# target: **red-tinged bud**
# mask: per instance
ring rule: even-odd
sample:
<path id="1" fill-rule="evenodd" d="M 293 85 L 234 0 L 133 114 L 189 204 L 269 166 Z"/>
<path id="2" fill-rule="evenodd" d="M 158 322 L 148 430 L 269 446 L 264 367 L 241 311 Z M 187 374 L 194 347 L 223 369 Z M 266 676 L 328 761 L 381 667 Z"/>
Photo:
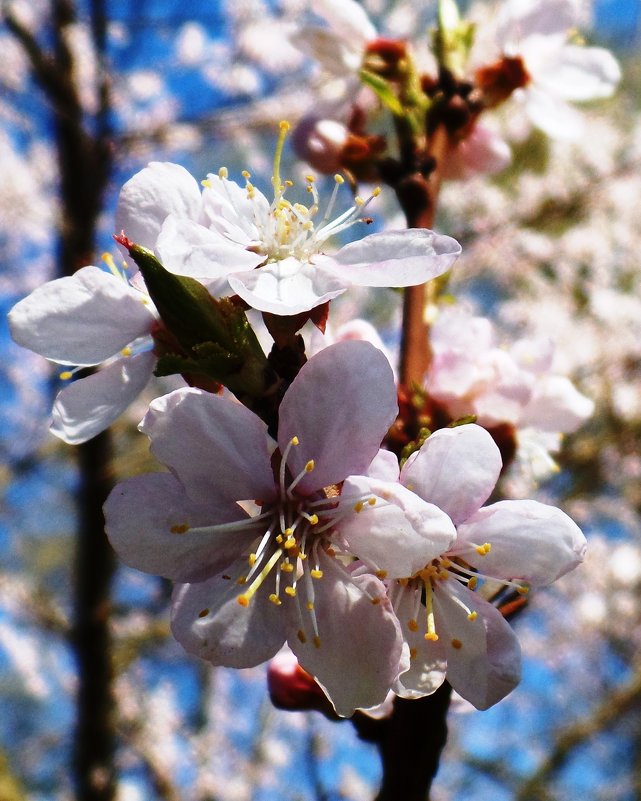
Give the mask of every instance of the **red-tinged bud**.
<path id="1" fill-rule="evenodd" d="M 407 46 L 405 42 L 381 37 L 368 43 L 365 52 L 364 67 L 380 76 L 390 79 L 398 78 L 407 57 Z"/>
<path id="2" fill-rule="evenodd" d="M 521 58 L 505 56 L 493 64 L 479 68 L 475 74 L 475 82 L 482 95 L 483 101 L 486 107 L 494 107 L 507 100 L 515 90 L 527 86 L 531 79 Z"/>
<path id="3" fill-rule="evenodd" d="M 267 673 L 267 682 L 269 694 L 274 706 L 280 709 L 291 711 L 304 711 L 315 710 L 322 713 L 331 720 L 339 719 L 326 695 L 315 681 L 313 677 L 300 667 L 296 658 L 291 651 L 283 650 L 272 659 L 268 666 Z"/>
<path id="4" fill-rule="evenodd" d="M 341 171 L 341 154 L 349 133 L 347 126 L 337 120 L 309 116 L 302 119 L 295 129 L 291 140 L 295 153 L 303 160 L 320 173 L 328 175 Z"/>

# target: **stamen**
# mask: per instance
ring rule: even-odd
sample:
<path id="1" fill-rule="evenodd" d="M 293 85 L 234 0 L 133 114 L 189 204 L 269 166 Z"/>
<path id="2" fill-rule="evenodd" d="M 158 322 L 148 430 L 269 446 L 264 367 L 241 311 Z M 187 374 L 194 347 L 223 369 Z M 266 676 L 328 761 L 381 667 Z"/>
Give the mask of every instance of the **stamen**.
<path id="1" fill-rule="evenodd" d="M 282 553 L 280 549 L 276 549 L 266 564 L 245 592 L 237 598 L 237 602 L 242 606 L 248 606 L 249 602 L 279 559 Z"/>
<path id="2" fill-rule="evenodd" d="M 287 497 L 291 500 L 293 497 L 293 490 L 296 486 L 306 475 L 314 470 L 315 466 L 314 460 L 309 460 L 306 464 L 302 471 L 296 476 L 290 484 L 287 490 Z"/>
<path id="3" fill-rule="evenodd" d="M 429 641 L 437 641 L 439 638 L 436 632 L 433 607 L 433 590 L 430 582 L 424 582 L 426 597 L 426 618 L 427 630 L 424 636 L 425 639 Z"/>
<path id="4" fill-rule="evenodd" d="M 280 166 L 285 140 L 290 127 L 289 121 L 281 121 L 279 125 L 279 134 L 276 146 L 273 167 L 273 175 L 271 179 L 276 199 L 281 197 L 283 192 L 283 188 L 280 175 Z"/>

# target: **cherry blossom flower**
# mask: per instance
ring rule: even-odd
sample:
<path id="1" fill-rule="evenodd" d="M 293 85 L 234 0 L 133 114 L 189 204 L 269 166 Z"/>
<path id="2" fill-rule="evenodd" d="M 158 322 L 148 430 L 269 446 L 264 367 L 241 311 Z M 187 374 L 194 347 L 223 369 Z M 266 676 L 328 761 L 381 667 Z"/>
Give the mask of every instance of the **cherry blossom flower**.
<path id="1" fill-rule="evenodd" d="M 288 201 L 284 196 L 291 183 L 280 179 L 280 161 L 288 124 L 282 123 L 274 164 L 274 199 L 271 203 L 251 182 L 248 172 L 244 188 L 229 180 L 225 169 L 207 177 L 202 197 L 194 179 L 178 165 L 154 164 L 137 174 L 122 189 L 116 220 L 131 241 L 155 250 L 167 270 L 199 279 L 214 294 L 236 293 L 253 308 L 282 316 L 305 312 L 342 294 L 349 286 L 400 287 L 422 283 L 447 271 L 461 252 L 460 245 L 453 239 L 424 229 L 378 232 L 341 247 L 332 257 L 324 253 L 326 240 L 362 220 L 363 211 L 379 189 L 367 200 L 357 197 L 353 207 L 331 220 L 338 187 L 345 181 L 337 175 L 335 189 L 318 225 L 314 221 L 320 210 L 319 197 L 311 175 L 306 187 L 314 202 L 310 207 Z"/>
<path id="2" fill-rule="evenodd" d="M 107 272 L 95 266 L 84 267 L 71 276 L 53 280 L 39 287 L 13 307 L 8 317 L 12 337 L 19 344 L 54 362 L 75 367 L 60 374 L 62 380 L 68 380 L 81 368 L 101 365 L 101 369 L 70 384 L 59 392 L 53 407 L 51 432 L 69 444 L 77 444 L 87 441 L 108 427 L 133 402 L 151 378 L 156 359 L 153 350 L 152 331 L 157 324 L 155 308 L 147 295 L 129 284 L 110 259 L 106 259 L 113 271 Z"/>
<path id="3" fill-rule="evenodd" d="M 475 414 L 478 423 L 487 428 L 507 424 L 514 428 L 518 446 L 524 451 L 519 455 L 525 468 L 528 464 L 535 478 L 539 480 L 557 467 L 548 452 L 559 450 L 561 434 L 575 432 L 593 413 L 594 403 L 577 390 L 569 379 L 552 372 L 554 350 L 550 340 L 521 339 L 507 349 L 496 346 L 493 326 L 488 318 L 470 316 L 460 309 L 444 310 L 431 330 L 432 362 L 425 381 L 425 387 L 430 397 L 441 405 L 452 419 Z"/>
<path id="4" fill-rule="evenodd" d="M 580 15 L 580 3 L 575 0 L 507 0 L 500 9 L 496 22 L 496 42 L 504 57 L 500 63 L 479 69 L 476 76 L 482 87 L 489 82 L 495 86 L 511 81 L 532 122 L 553 139 L 576 139 L 584 128 L 581 115 L 567 103 L 594 100 L 611 96 L 620 80 L 620 69 L 616 60 L 608 50 L 596 47 L 585 47 L 575 43 L 570 37 L 575 33 Z M 500 74 L 502 77 L 498 85 L 492 78 Z"/>
<path id="5" fill-rule="evenodd" d="M 442 554 L 398 580 L 388 580 L 388 595 L 401 622 L 411 668 L 403 673 L 393 689 L 402 697 L 415 698 L 434 692 L 446 678 L 460 695 L 481 710 L 498 702 L 518 684 L 520 676 L 520 649 L 515 634 L 498 609 L 473 590 L 489 577 L 500 585 L 527 591 L 527 587 L 548 585 L 581 563 L 586 547 L 585 538 L 574 522 L 559 509 L 533 501 L 501 501 L 482 508 L 494 487 L 501 469 L 501 456 L 488 431 L 474 424 L 436 431 L 406 462 L 400 473 L 394 456 L 382 450 L 371 466 L 369 477 L 355 476 L 347 479 L 342 492 L 348 496 L 360 493 L 383 499 L 395 497 L 400 487 L 447 512 L 457 529 L 457 539 Z M 346 520 L 340 535 L 355 552 L 367 541 L 371 526 L 382 525 L 388 506 L 374 505 L 366 514 Z M 370 569 L 381 570 L 375 549 L 368 549 L 364 560 Z"/>
<path id="6" fill-rule="evenodd" d="M 186 650 L 220 666 L 250 667 L 273 657 L 286 640 L 304 669 L 317 678 L 340 716 L 382 702 L 403 665 L 400 629 L 380 579 L 373 575 L 352 575 L 349 562 L 341 559 L 340 532 L 346 519 L 357 517 L 375 501 L 370 492 L 340 493 L 339 485 L 348 475 L 366 472 L 396 412 L 395 386 L 386 358 L 368 342 L 342 342 L 317 354 L 303 367 L 280 403 L 277 447 L 268 437 L 265 424 L 249 410 L 230 399 L 184 388 L 154 401 L 140 428 L 150 436 L 153 454 L 172 471 L 135 477 L 117 486 L 105 505 L 108 537 L 128 565 L 178 581 L 173 597 L 172 630 Z M 447 514 L 401 487 L 402 501 L 389 507 L 383 527 L 373 527 L 364 549 L 387 554 L 382 564 L 388 575 L 400 576 L 417 569 L 450 545 L 456 532 Z"/>

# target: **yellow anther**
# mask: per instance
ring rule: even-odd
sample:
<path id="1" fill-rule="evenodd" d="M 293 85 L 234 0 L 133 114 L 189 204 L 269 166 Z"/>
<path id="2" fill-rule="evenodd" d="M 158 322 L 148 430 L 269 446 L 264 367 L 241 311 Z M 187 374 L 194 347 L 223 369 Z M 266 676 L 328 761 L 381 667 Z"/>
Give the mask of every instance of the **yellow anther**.
<path id="1" fill-rule="evenodd" d="M 62 380 L 69 380 L 73 376 L 73 372 L 71 371 L 63 371 L 59 374 L 59 378 Z"/>
<path id="2" fill-rule="evenodd" d="M 189 524 L 177 524 L 170 528 L 171 533 L 176 534 L 182 534 L 186 533 L 189 529 Z"/>
<path id="3" fill-rule="evenodd" d="M 247 170 L 243 170 L 241 173 L 242 177 L 246 179 L 246 180 L 250 178 L 251 177 L 251 173 Z"/>
<path id="4" fill-rule="evenodd" d="M 306 186 L 306 191 L 311 194 L 313 191 L 311 184 Z"/>
<path id="5" fill-rule="evenodd" d="M 367 502 L 369 504 L 367 505 L 374 506 L 377 502 L 377 501 L 376 497 L 370 497 Z"/>
<path id="6" fill-rule="evenodd" d="M 269 595 L 269 601 L 278 606 L 282 603 L 279 597 L 274 593 L 273 593 Z"/>
<path id="7" fill-rule="evenodd" d="M 245 595 L 241 595 L 237 597 L 237 601 L 240 606 L 247 607 L 249 604 L 249 598 Z"/>
<path id="8" fill-rule="evenodd" d="M 314 514 L 313 514 L 309 516 L 308 521 L 310 525 L 317 525 L 319 521 L 318 515 Z"/>
<path id="9" fill-rule="evenodd" d="M 298 630 L 297 635 L 298 638 L 300 642 L 304 644 L 307 642 L 307 638 L 305 634 L 302 630 Z"/>
<path id="10" fill-rule="evenodd" d="M 308 601 L 306 605 L 307 610 L 309 611 L 313 611 L 314 609 L 314 603 L 310 601 Z"/>
<path id="11" fill-rule="evenodd" d="M 296 590 L 293 586 L 289 586 L 285 588 L 285 593 L 291 597 L 295 597 L 296 595 Z"/>
<path id="12" fill-rule="evenodd" d="M 219 168 L 218 174 L 221 179 L 227 179 L 228 177 L 228 169 L 224 166 Z"/>
<path id="13" fill-rule="evenodd" d="M 120 354 L 124 357 L 130 357 L 132 354 L 132 349 L 128 346 L 127 346 L 122 349 L 121 348 Z"/>
<path id="14" fill-rule="evenodd" d="M 490 552 L 491 548 L 491 543 L 487 542 L 482 545 L 476 547 L 475 549 L 478 554 L 482 556 L 486 555 Z"/>
<path id="15" fill-rule="evenodd" d="M 310 572 L 311 577 L 315 579 L 321 579 L 323 576 L 323 571 L 317 568 L 313 568 Z"/>
<path id="16" fill-rule="evenodd" d="M 334 179 L 336 183 L 336 184 L 340 185 L 344 184 L 345 181 L 343 177 L 339 174 L 335 174 Z"/>
<path id="17" fill-rule="evenodd" d="M 410 631 L 414 632 L 418 630 L 418 624 L 416 620 L 414 619 L 409 619 L 407 625 L 410 630 Z"/>
<path id="18" fill-rule="evenodd" d="M 527 595 L 529 592 L 530 588 L 527 586 L 521 586 L 517 588 L 517 592 L 522 595 Z"/>
<path id="19" fill-rule="evenodd" d="M 475 590 L 478 584 L 478 582 L 477 578 L 473 576 L 468 580 L 468 584 L 467 585 L 469 590 Z"/>
<path id="20" fill-rule="evenodd" d="M 378 197 L 381 193 L 381 187 L 376 187 L 373 189 L 372 196 L 374 197 Z"/>
<path id="21" fill-rule="evenodd" d="M 381 598 L 379 597 L 375 597 L 371 599 L 371 601 L 372 605 L 376 605 L 380 604 L 381 600 Z"/>
<path id="22" fill-rule="evenodd" d="M 462 643 L 460 640 L 456 639 L 452 639 L 451 642 L 451 646 L 456 649 L 461 649 L 462 647 Z"/>
<path id="23" fill-rule="evenodd" d="M 452 566 L 452 562 L 448 559 L 443 557 L 440 559 L 441 565 L 444 569 L 448 569 Z"/>
<path id="24" fill-rule="evenodd" d="M 375 572 L 376 577 L 380 579 L 384 579 L 386 578 L 388 574 L 385 570 L 380 569 Z"/>
<path id="25" fill-rule="evenodd" d="M 201 185 L 206 188 L 211 188 L 212 185 L 210 180 L 208 179 L 205 179 L 201 180 Z"/>
<path id="26" fill-rule="evenodd" d="M 360 206 L 364 205 L 365 201 L 364 200 L 361 196 L 356 196 L 354 199 L 354 203 L 356 206 Z"/>
<path id="27" fill-rule="evenodd" d="M 295 446 L 299 445 L 300 442 L 298 437 L 297 436 L 293 436 L 290 440 L 290 445 Z"/>
<path id="28" fill-rule="evenodd" d="M 424 639 L 427 641 L 431 641 L 435 642 L 439 639 L 438 634 L 435 633 L 437 632 L 428 632 L 424 635 Z"/>
<path id="29" fill-rule="evenodd" d="M 363 509 L 364 508 L 364 504 L 362 501 L 358 501 L 354 506 L 354 510 L 356 513 L 360 513 Z"/>
<path id="30" fill-rule="evenodd" d="M 247 577 L 241 576 L 236 580 L 236 584 L 239 585 L 243 585 L 246 583 L 247 579 Z"/>
<path id="31" fill-rule="evenodd" d="M 248 558 L 248 562 L 250 566 L 252 566 L 256 563 L 257 557 L 256 553 L 251 553 Z"/>
<path id="32" fill-rule="evenodd" d="M 415 648 L 410 648 L 409 655 L 410 655 L 410 659 L 413 660 L 416 658 L 417 654 L 417 649 Z"/>
<path id="33" fill-rule="evenodd" d="M 288 573 L 292 573 L 294 569 L 294 565 L 290 562 L 283 562 L 280 567 L 283 572 Z"/>
<path id="34" fill-rule="evenodd" d="M 286 133 L 290 130 L 290 126 L 291 127 L 289 122 L 285 120 L 279 122 L 279 128 L 281 132 Z"/>
<path id="35" fill-rule="evenodd" d="M 316 180 L 315 176 L 312 174 L 308 174 L 304 176 L 304 177 L 307 182 L 312 183 Z"/>
<path id="36" fill-rule="evenodd" d="M 317 634 L 313 639 L 314 646 L 317 648 L 320 648 L 321 646 L 321 640 L 319 636 Z"/>
<path id="37" fill-rule="evenodd" d="M 292 180 L 288 179 L 286 179 L 284 183 L 285 185 L 285 187 L 292 187 L 294 186 L 294 182 Z"/>
<path id="38" fill-rule="evenodd" d="M 201 618 L 206 617 L 209 613 L 210 612 L 209 608 L 205 608 L 198 613 L 198 617 Z"/>
<path id="39" fill-rule="evenodd" d="M 305 472 L 309 472 L 313 471 L 315 467 L 315 463 L 313 459 L 307 462 L 305 466 Z"/>
<path id="40" fill-rule="evenodd" d="M 291 536 L 284 542 L 283 547 L 284 549 L 289 550 L 295 547 L 296 547 L 296 541 L 294 537 Z"/>
<path id="41" fill-rule="evenodd" d="M 403 587 L 406 587 L 408 584 L 409 583 L 409 579 L 407 578 L 400 578 L 402 579 L 398 579 L 398 584 Z"/>
<path id="42" fill-rule="evenodd" d="M 281 544 L 283 543 L 283 536 L 280 534 L 278 534 L 275 538 L 276 543 L 280 545 Z"/>
<path id="43" fill-rule="evenodd" d="M 469 621 L 473 621 L 477 619 L 478 615 L 478 612 L 476 611 L 472 611 L 467 616 Z"/>

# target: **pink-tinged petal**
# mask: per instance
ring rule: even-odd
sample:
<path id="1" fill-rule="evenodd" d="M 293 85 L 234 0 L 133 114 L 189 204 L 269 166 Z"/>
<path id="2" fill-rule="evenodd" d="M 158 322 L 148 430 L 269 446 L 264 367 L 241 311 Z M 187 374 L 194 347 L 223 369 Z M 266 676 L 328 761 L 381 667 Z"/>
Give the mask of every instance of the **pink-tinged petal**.
<path id="1" fill-rule="evenodd" d="M 296 35 L 292 42 L 296 47 L 322 66 L 325 70 L 343 79 L 352 77 L 355 79 L 357 71 L 361 64 L 364 51 L 363 43 L 359 41 L 351 42 L 325 28 L 317 26 L 306 26 L 296 31 Z"/>
<path id="2" fill-rule="evenodd" d="M 578 138 L 584 130 L 584 120 L 580 113 L 570 106 L 563 100 L 535 86 L 529 86 L 525 91 L 526 106 L 527 114 L 535 125 L 553 139 L 570 141 Z"/>
<path id="3" fill-rule="evenodd" d="M 558 52 L 558 58 L 546 64 L 544 73 L 537 74 L 537 84 L 551 93 L 566 100 L 576 102 L 587 101 L 610 97 L 621 79 L 621 72 L 618 62 L 609 51 L 601 48 L 566 45 Z"/>
<path id="4" fill-rule="evenodd" d="M 226 277 L 231 273 L 255 268 L 264 260 L 263 256 L 247 250 L 218 233 L 207 228 L 192 220 L 184 219 L 171 215 L 164 222 L 157 241 L 156 250 L 164 267 L 175 274 L 196 278 L 209 288 L 213 295 L 231 294 Z"/>
<path id="5" fill-rule="evenodd" d="M 519 683 L 521 675 L 521 655 L 519 643 L 511 627 L 496 608 L 453 579 L 437 586 L 434 592 L 434 611 L 438 637 L 443 644 L 447 661 L 447 679 L 455 690 L 478 709 L 487 709 L 509 694 Z M 475 614 L 475 620 L 469 618 Z"/>
<path id="6" fill-rule="evenodd" d="M 8 316 L 11 334 L 17 343 L 49 359 L 63 364 L 84 365 L 95 365 L 116 354 L 135 339 L 149 333 L 154 317 L 144 303 L 144 296 L 132 288 L 123 280 L 94 266 L 88 266 L 79 270 L 72 276 L 56 279 L 37 288 L 27 297 L 14 306 Z"/>
<path id="7" fill-rule="evenodd" d="M 524 408 L 519 421 L 521 426 L 527 426 L 547 432 L 573 433 L 594 413 L 594 402 L 577 390 L 568 378 L 560 376 L 542 376 L 537 379 L 531 400 Z"/>
<path id="8" fill-rule="evenodd" d="M 584 535 L 579 528 L 567 515 L 557 508 L 531 500 L 516 501 L 501 501 L 481 509 L 466 522 L 458 527 L 458 540 L 451 553 L 463 552 L 467 544 L 465 559 L 482 573 L 498 578 L 511 579 L 521 579 L 533 585 L 545 586 L 576 567 L 583 561 L 587 545 Z M 481 556 L 474 550 L 474 546 L 481 546 L 488 542 L 492 549 L 486 554 Z"/>
<path id="9" fill-rule="evenodd" d="M 290 257 L 285 259 L 268 263 L 258 269 L 247 272 L 240 272 L 229 276 L 229 283 L 234 292 L 252 307 L 260 311 L 286 316 L 293 315 L 309 310 L 336 297 L 345 291 L 347 283 L 331 273 L 313 264 Z"/>
<path id="10" fill-rule="evenodd" d="M 402 673 L 394 686 L 395 693 L 405 698 L 417 698 L 432 694 L 442 685 L 446 674 L 446 655 L 443 640 L 433 641 L 425 640 L 425 609 L 421 602 L 421 587 L 417 584 L 412 583 L 404 587 L 395 587 L 394 609 L 399 620 L 410 659 L 408 670 Z"/>
<path id="11" fill-rule="evenodd" d="M 392 684 L 397 677 L 402 653 L 402 640 L 399 625 L 381 582 L 372 576 L 350 577 L 344 566 L 320 551 L 319 564 L 323 572 L 323 578 L 299 582 L 297 605 L 290 608 L 291 626 L 288 642 L 303 668 L 313 675 L 327 693 L 338 715 L 350 716 L 356 708 L 368 708 L 383 702 Z M 307 609 L 307 603 L 313 603 L 318 635 L 317 641 L 311 613 Z"/>
<path id="12" fill-rule="evenodd" d="M 436 277 L 448 271 L 461 253 L 461 246 L 453 238 L 422 229 L 410 229 L 401 231 L 391 231 L 372 234 L 360 240 L 347 244 L 335 254 L 333 271 L 343 282 L 355 285 L 377 287 L 399 287 L 419 284 Z"/>
<path id="13" fill-rule="evenodd" d="M 531 36 L 538 35 L 548 38 L 556 36 L 565 39 L 568 30 L 576 26 L 580 9 L 579 3 L 575 0 L 509 0 L 502 5 L 497 18 L 497 42 L 504 47 Z"/>
<path id="14" fill-rule="evenodd" d="M 502 465 L 500 451 L 486 430 L 474 424 L 470 424 L 435 431 L 426 441 L 420 449 L 409 457 L 401 472 L 402 483 L 425 500 L 441 508 L 457 524 L 465 520 L 482 506 L 495 487 Z"/>
<path id="15" fill-rule="evenodd" d="M 476 124 L 468 136 L 456 145 L 449 148 L 443 162 L 443 178 L 450 180 L 468 180 L 478 174 L 495 174 L 506 168 L 512 162 L 512 154 L 510 146 L 497 134 L 483 126 Z"/>
<path id="16" fill-rule="evenodd" d="M 247 606 L 240 605 L 237 600 L 241 590 L 234 579 L 247 570 L 247 560 L 240 560 L 231 566 L 227 572 L 215 575 L 207 581 L 176 586 L 172 600 L 171 623 L 172 633 L 186 651 L 215 665 L 236 668 L 253 667 L 273 657 L 285 642 L 286 614 L 282 608 L 276 606 L 268 600 L 269 594 L 274 592 L 274 578 L 269 575 Z"/>
<path id="17" fill-rule="evenodd" d="M 390 364 L 382 353 L 367 342 L 349 341 L 331 346 L 321 351 L 305 364 L 286 393 L 280 408 L 279 442 L 282 453 L 292 438 L 297 437 L 300 445 L 291 448 L 287 464 L 293 476 L 303 471 L 311 459 L 315 468 L 305 476 L 297 486 L 297 491 L 307 493 L 340 482 L 349 475 L 365 473 L 369 465 L 378 452 L 383 437 L 395 418 L 397 410 L 396 391 Z"/>
<path id="18" fill-rule="evenodd" d="M 151 438 L 151 449 L 157 459 L 176 474 L 193 500 L 205 504 L 215 499 L 223 501 L 258 500 L 266 501 L 273 499 L 275 488 L 268 450 L 268 437 L 265 424 L 247 408 L 229 399 L 195 389 L 180 389 L 153 401 L 139 428 Z"/>
<path id="19" fill-rule="evenodd" d="M 186 218 L 198 220 L 201 212 L 201 193 L 197 182 L 189 172 L 179 165 L 167 162 L 151 162 L 147 167 L 137 173 L 125 183 L 120 192 L 115 217 L 115 231 L 119 234 L 122 230 L 130 240 L 153 251 L 164 220 L 171 214 Z M 122 250 L 129 264 L 134 264 L 126 251 Z"/>
<path id="20" fill-rule="evenodd" d="M 354 0 L 315 0 L 313 7 L 314 13 L 323 18 L 333 31 L 347 40 L 362 44 L 377 37 L 377 32 L 375 27 L 362 6 Z"/>
<path id="21" fill-rule="evenodd" d="M 58 437 L 69 444 L 80 444 L 92 438 L 110 426 L 140 394 L 150 380 L 156 359 L 155 355 L 150 351 L 131 357 L 118 359 L 111 364 L 84 378 L 76 380 L 59 392 L 53 407 L 51 432 Z"/>
<path id="22" fill-rule="evenodd" d="M 382 448 L 373 459 L 367 471 L 367 475 L 371 478 L 383 481 L 395 482 L 399 480 L 399 464 L 397 456 L 393 453 Z"/>
<path id="23" fill-rule="evenodd" d="M 350 476 L 344 483 L 338 508 L 345 508 L 346 514 L 337 525 L 340 538 L 346 545 L 348 550 L 373 569 L 385 571 L 388 578 L 403 578 L 413 576 L 433 560 L 446 552 L 456 537 L 456 529 L 448 516 L 433 504 L 427 503 L 401 485 L 360 476 Z M 348 510 L 355 505 L 355 501 L 364 498 L 375 498 L 377 502 L 373 505 L 359 503 L 359 512 L 354 511 L 350 514 Z"/>
<path id="24" fill-rule="evenodd" d="M 149 473 L 123 481 L 113 489 L 104 506 L 107 534 L 112 545 L 123 562 L 134 568 L 155 575 L 161 575 L 179 582 L 196 581 L 223 571 L 246 552 L 261 531 L 249 524 L 247 517 L 237 504 L 196 504 L 188 497 L 179 481 L 171 473 Z M 238 521 L 238 529 L 217 530 L 215 526 Z M 197 527 L 205 527 L 209 530 L 189 531 Z"/>

